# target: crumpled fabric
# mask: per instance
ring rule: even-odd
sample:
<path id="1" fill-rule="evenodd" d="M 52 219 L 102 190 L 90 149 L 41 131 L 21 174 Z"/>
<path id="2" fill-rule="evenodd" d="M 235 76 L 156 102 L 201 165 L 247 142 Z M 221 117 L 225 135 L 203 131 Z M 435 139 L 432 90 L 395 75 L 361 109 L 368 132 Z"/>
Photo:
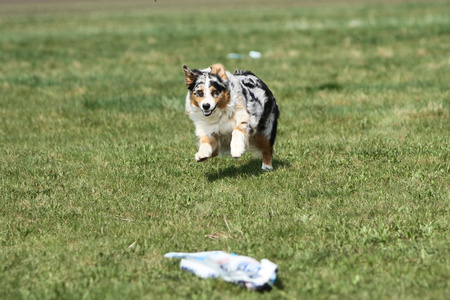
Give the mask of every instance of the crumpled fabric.
<path id="1" fill-rule="evenodd" d="M 220 278 L 226 281 L 241 285 L 250 290 L 254 290 L 271 289 L 277 277 L 278 266 L 274 263 L 267 259 L 263 259 L 259 261 L 251 257 L 238 255 L 233 253 L 229 253 L 222 251 L 210 251 L 206 252 L 189 253 L 177 252 L 171 252 L 164 255 L 167 258 L 181 258 L 180 267 L 181 269 L 192 273 L 202 278 Z"/>

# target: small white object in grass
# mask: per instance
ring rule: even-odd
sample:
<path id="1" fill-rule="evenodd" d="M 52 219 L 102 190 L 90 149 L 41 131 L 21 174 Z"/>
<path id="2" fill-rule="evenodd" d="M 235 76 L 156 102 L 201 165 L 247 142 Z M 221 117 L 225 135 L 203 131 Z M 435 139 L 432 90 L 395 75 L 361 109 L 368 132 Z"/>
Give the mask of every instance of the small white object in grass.
<path id="1" fill-rule="evenodd" d="M 254 51 L 250 51 L 249 54 L 250 57 L 254 59 L 258 59 L 262 57 L 262 53 L 260 52 Z"/>
<path id="2" fill-rule="evenodd" d="M 258 59 L 262 57 L 262 53 L 257 51 L 250 51 L 248 56 L 244 54 L 233 53 L 229 53 L 227 56 L 228 59 L 243 59 L 249 57 L 254 59 Z"/>

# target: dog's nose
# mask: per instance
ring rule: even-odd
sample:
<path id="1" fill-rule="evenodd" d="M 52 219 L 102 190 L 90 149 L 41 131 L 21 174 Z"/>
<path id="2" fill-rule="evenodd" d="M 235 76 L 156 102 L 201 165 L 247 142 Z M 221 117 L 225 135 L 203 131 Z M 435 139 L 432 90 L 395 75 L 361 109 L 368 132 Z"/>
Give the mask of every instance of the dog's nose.
<path id="1" fill-rule="evenodd" d="M 210 106 L 210 104 L 209 103 L 206 103 L 202 104 L 203 109 L 205 110 L 209 110 Z"/>

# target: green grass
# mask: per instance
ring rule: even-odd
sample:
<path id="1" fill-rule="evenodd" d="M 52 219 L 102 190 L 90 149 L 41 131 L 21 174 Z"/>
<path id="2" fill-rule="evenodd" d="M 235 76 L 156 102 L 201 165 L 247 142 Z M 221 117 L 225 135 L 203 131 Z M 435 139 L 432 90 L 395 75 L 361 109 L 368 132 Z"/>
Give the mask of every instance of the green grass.
<path id="1" fill-rule="evenodd" d="M 376 3 L 359 1 L 297 4 L 298 1 L 264 1 L 259 5 L 238 1 L 224 2 L 208 10 L 207 1 L 158 1 L 122 2 L 0 3 L 0 299 L 261 299 L 445 299 L 450 292 L 450 239 L 449 228 L 450 180 L 450 6 L 448 1 Z M 230 70 L 248 68 L 264 79 L 276 96 L 281 112 L 273 172 L 260 172 L 260 160 L 248 154 L 238 160 L 223 156 L 201 164 L 195 162 L 196 142 L 193 125 L 184 112 L 185 91 L 182 63 L 194 68 L 204 67 L 220 61 Z M 280 266 L 276 287 L 269 293 L 253 293 L 219 280 L 204 280 L 179 270 L 178 262 L 162 258 L 169 251 L 202 251 L 221 250 L 272 260 Z M 228 60 L 227 53 L 247 53 L 252 49 L 263 53 L 263 59 Z"/>

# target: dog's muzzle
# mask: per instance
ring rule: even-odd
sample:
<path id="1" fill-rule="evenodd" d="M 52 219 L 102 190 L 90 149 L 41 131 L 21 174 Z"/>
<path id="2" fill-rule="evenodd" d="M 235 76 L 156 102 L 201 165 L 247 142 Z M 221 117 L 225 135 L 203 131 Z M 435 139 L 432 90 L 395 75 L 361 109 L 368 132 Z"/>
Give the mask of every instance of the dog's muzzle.
<path id="1" fill-rule="evenodd" d="M 207 117 L 211 115 L 215 109 L 217 107 L 213 107 L 211 110 L 211 105 L 208 103 L 203 103 L 202 106 L 202 112 L 205 117 Z"/>

